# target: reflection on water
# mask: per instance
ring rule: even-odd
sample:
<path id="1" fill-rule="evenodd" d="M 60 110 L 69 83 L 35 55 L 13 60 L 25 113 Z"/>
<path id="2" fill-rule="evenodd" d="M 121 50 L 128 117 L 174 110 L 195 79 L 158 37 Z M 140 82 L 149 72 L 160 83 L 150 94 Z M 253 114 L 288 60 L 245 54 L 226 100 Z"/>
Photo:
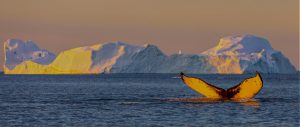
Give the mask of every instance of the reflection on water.
<path id="1" fill-rule="evenodd" d="M 223 99 L 219 99 L 209 98 L 201 97 L 199 98 L 179 98 L 169 99 L 169 101 L 178 102 L 182 102 L 197 103 L 214 103 L 227 101 Z"/>
<path id="2" fill-rule="evenodd" d="M 233 102 L 238 103 L 242 105 L 256 108 L 260 107 L 260 103 L 259 100 L 253 99 L 244 99 L 238 100 L 222 99 L 218 99 L 202 97 L 200 98 L 181 98 L 169 99 L 169 101 L 174 102 L 180 102 L 197 103 L 231 103 Z"/>
<path id="3" fill-rule="evenodd" d="M 235 99 L 235 102 L 237 102 L 245 106 L 254 107 L 255 108 L 259 108 L 261 104 L 259 101 L 260 100 L 252 99 L 247 99 L 249 100 L 244 100 L 236 101 Z"/>

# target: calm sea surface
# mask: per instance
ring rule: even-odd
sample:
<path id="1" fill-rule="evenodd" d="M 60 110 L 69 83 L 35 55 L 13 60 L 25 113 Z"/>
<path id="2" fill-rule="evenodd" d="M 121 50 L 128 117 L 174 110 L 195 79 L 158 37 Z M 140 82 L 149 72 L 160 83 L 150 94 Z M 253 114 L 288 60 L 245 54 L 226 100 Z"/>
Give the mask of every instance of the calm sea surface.
<path id="1" fill-rule="evenodd" d="M 41 127 L 46 126 L 78 126 L 82 127 L 97 126 L 135 126 L 139 127 L 150 126 L 196 126 L 194 127 L 203 126 L 207 127 L 212 126 L 249 126 L 264 127 L 268 126 L 299 127 L 299 75 L 280 75 L 276 74 L 262 75 L 264 82 L 264 87 L 260 93 L 253 100 L 245 102 L 232 102 L 228 101 L 220 102 L 213 102 L 194 99 L 202 96 L 187 87 L 177 76 L 177 74 L 119 74 L 97 75 L 8 75 L 0 74 L 0 127 L 15 126 Z M 245 78 L 254 75 L 194 75 L 223 88 L 228 88 L 237 84 Z"/>

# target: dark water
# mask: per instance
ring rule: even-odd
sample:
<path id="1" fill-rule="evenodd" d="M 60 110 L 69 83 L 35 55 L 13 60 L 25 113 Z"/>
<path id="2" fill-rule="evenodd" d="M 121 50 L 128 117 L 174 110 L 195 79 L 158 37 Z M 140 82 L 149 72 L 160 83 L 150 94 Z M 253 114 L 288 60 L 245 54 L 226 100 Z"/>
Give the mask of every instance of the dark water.
<path id="1" fill-rule="evenodd" d="M 184 98 L 193 98 L 201 96 L 184 85 L 180 79 L 176 78 L 176 74 L 121 74 L 99 75 L 64 75 L 60 76 L 50 75 L 1 75 L 0 76 L 0 127 L 13 126 L 26 126 L 31 127 L 35 126 L 39 127 L 44 126 L 81 126 L 85 127 L 90 126 L 150 126 L 211 126 L 282 126 L 286 127 L 291 126 L 299 126 L 299 77 L 297 74 L 293 75 L 262 75 L 264 82 L 264 87 L 254 100 L 242 103 L 238 102 L 216 102 L 196 101 L 193 99 L 181 99 Z M 228 88 L 238 83 L 245 78 L 253 75 L 194 75 L 202 78 L 211 83 L 224 88 Z"/>

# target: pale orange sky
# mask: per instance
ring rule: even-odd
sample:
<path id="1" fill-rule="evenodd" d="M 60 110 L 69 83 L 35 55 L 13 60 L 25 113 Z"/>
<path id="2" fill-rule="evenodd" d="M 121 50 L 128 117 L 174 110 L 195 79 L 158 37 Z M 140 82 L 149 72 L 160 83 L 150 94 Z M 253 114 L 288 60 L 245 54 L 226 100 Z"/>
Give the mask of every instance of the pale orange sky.
<path id="1" fill-rule="evenodd" d="M 252 34 L 267 38 L 275 49 L 282 51 L 297 68 L 299 64 L 299 0 L 0 0 L 1 5 L 0 10 L 0 40 L 2 43 L 9 38 L 17 38 L 25 40 L 33 40 L 41 47 L 57 53 L 66 49 L 98 43 L 117 41 L 127 42 L 133 44 L 140 44 L 151 43 L 160 47 L 165 53 L 169 54 L 177 52 L 181 50 L 185 53 L 200 53 L 209 48 L 215 46 L 220 38 L 227 35 L 244 34 Z M 0 63 L 4 63 L 3 48 L 0 48 Z"/>

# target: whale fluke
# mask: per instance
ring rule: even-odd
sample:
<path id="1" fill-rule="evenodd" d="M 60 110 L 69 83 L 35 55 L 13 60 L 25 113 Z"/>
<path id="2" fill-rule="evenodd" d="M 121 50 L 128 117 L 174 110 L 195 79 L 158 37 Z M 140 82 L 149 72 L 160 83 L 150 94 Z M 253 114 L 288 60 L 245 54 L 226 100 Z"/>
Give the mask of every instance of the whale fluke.
<path id="1" fill-rule="evenodd" d="M 260 74 L 259 75 L 258 71 L 254 77 L 247 78 L 237 85 L 226 90 L 223 89 L 215 86 L 211 84 L 206 82 L 203 80 L 199 78 L 187 76 L 183 73 L 181 71 L 181 78 L 184 83 L 192 89 L 208 98 L 225 99 L 248 99 L 252 98 L 262 89 L 263 85 L 263 81 Z"/>

